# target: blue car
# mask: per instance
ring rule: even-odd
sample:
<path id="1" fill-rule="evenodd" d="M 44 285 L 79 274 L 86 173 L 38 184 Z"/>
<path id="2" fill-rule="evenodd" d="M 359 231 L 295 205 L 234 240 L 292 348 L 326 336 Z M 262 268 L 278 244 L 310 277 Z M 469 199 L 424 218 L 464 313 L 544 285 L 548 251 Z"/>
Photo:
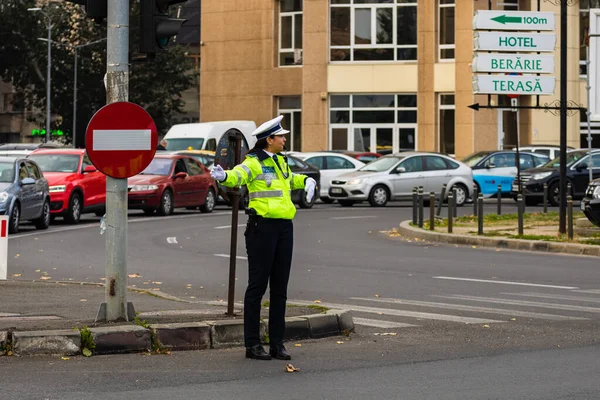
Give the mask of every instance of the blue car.
<path id="1" fill-rule="evenodd" d="M 473 180 L 478 187 L 478 191 L 486 198 L 496 195 L 498 191 L 498 185 L 501 185 L 501 190 L 502 194 L 510 194 L 512 183 L 517 175 L 516 152 L 512 151 L 479 151 L 468 156 L 462 161 L 472 168 L 473 172 Z M 549 157 L 543 154 L 524 152 L 520 152 L 520 170 L 523 171 L 530 168 L 535 168 L 545 164 L 550 161 Z"/>
<path id="2" fill-rule="evenodd" d="M 40 168 L 34 161 L 20 157 L 0 157 L 0 215 L 9 215 L 9 233 L 15 233 L 19 231 L 20 222 L 26 220 L 32 221 L 37 229 L 47 229 L 50 223 L 50 199 L 48 182 L 44 177 Z"/>

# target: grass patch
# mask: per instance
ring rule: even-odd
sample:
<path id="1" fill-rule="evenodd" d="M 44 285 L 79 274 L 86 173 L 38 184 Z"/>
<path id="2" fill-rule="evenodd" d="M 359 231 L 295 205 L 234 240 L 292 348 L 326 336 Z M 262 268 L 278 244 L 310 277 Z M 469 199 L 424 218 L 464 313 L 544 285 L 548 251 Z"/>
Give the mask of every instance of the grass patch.
<path id="1" fill-rule="evenodd" d="M 321 313 L 324 314 L 326 314 L 329 309 L 329 308 L 319 305 L 316 304 L 306 305 L 307 308 L 317 310 Z"/>
<path id="2" fill-rule="evenodd" d="M 86 357 L 90 357 L 93 355 L 93 351 L 96 347 L 95 342 L 94 344 L 92 333 L 86 325 L 81 328 L 75 328 L 79 330 L 81 337 L 81 348 L 82 354 Z"/>

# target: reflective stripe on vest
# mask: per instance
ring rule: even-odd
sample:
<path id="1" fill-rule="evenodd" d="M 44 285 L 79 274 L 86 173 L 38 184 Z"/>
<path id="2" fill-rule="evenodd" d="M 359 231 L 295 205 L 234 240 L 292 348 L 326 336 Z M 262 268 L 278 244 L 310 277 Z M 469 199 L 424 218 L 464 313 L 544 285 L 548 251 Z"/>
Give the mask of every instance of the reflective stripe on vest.
<path id="1" fill-rule="evenodd" d="M 270 191 L 262 191 L 249 193 L 249 199 L 264 198 L 278 197 L 282 197 L 283 195 L 283 191 L 281 190 L 274 190 Z"/>
<path id="2" fill-rule="evenodd" d="M 241 174 L 237 171 L 233 171 L 236 173 L 237 177 L 237 181 L 235 185 L 235 187 L 240 187 L 241 185 L 242 179 Z"/>
<path id="3" fill-rule="evenodd" d="M 247 173 L 248 177 L 248 181 L 251 181 L 252 179 L 252 173 L 249 167 L 243 164 L 241 164 L 240 167 Z"/>

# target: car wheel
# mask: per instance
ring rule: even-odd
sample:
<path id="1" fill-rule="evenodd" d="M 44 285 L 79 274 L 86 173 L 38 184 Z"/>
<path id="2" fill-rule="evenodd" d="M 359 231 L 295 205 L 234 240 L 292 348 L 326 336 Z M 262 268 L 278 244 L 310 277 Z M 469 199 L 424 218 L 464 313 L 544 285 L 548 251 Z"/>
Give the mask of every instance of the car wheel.
<path id="1" fill-rule="evenodd" d="M 386 187 L 382 185 L 377 185 L 372 188 L 369 197 L 369 202 L 372 207 L 382 207 L 386 205 L 390 196 Z"/>
<path id="2" fill-rule="evenodd" d="M 211 188 L 210 188 L 207 194 L 204 204 L 200 206 L 200 211 L 203 213 L 211 213 L 215 207 L 216 199 L 215 193 L 213 189 Z"/>
<path id="3" fill-rule="evenodd" d="M 548 190 L 548 195 L 550 204 L 553 206 L 559 206 L 560 204 L 560 186 L 558 181 L 557 181 L 550 185 L 550 186 Z"/>
<path id="4" fill-rule="evenodd" d="M 50 224 L 50 204 L 48 200 L 46 200 L 43 205 L 42 210 L 42 212 L 41 216 L 37 219 L 33 221 L 35 227 L 39 230 L 44 230 L 48 228 Z"/>
<path id="5" fill-rule="evenodd" d="M 69 207 L 65 216 L 65 221 L 70 224 L 77 224 L 80 219 L 82 211 L 82 207 L 81 196 L 77 193 L 73 193 L 69 201 Z"/>
<path id="6" fill-rule="evenodd" d="M 355 203 L 355 201 L 349 200 L 338 200 L 338 203 L 343 207 L 350 207 L 354 205 Z"/>
<path id="7" fill-rule="evenodd" d="M 20 217 L 20 204 L 17 202 L 15 202 L 9 219 L 9 233 L 18 233 L 19 229 Z"/>
<path id="8" fill-rule="evenodd" d="M 314 195 L 310 202 L 306 198 L 306 193 L 303 189 L 299 194 L 299 200 L 298 205 L 299 203 L 300 208 L 307 209 L 308 209 L 312 208 L 315 202 L 315 198 Z"/>
<path id="9" fill-rule="evenodd" d="M 172 192 L 168 189 L 163 192 L 163 193 L 161 197 L 160 205 L 158 209 L 158 213 L 162 216 L 166 216 L 172 214 L 173 210 L 173 199 Z"/>
<path id="10" fill-rule="evenodd" d="M 456 206 L 461 207 L 466 203 L 468 196 L 468 192 L 465 186 L 461 184 L 454 184 L 450 189 L 451 192 L 454 189 L 456 189 L 456 193 L 455 202 Z"/>
<path id="11" fill-rule="evenodd" d="M 157 209 L 151 208 L 144 208 L 143 210 L 144 214 L 150 216 L 154 214 L 156 210 Z"/>
<path id="12" fill-rule="evenodd" d="M 320 199 L 323 203 L 328 204 L 332 204 L 335 200 L 328 197 L 320 197 Z"/>

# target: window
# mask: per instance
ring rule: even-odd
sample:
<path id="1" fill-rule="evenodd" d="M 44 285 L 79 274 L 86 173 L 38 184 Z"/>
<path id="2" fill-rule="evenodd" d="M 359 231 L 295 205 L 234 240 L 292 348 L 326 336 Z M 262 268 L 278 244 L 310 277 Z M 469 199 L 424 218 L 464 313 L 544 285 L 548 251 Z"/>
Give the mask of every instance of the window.
<path id="1" fill-rule="evenodd" d="M 438 144 L 440 153 L 455 155 L 455 98 L 454 94 L 439 94 L 439 142 Z"/>
<path id="2" fill-rule="evenodd" d="M 303 0 L 279 0 L 279 66 L 295 66 L 302 65 L 303 17 L 302 15 L 303 5 Z"/>
<path id="3" fill-rule="evenodd" d="M 349 161 L 341 157 L 328 156 L 327 158 L 326 156 L 326 168 L 324 169 L 354 169 L 354 165 Z"/>
<path id="4" fill-rule="evenodd" d="M 41 172 L 37 166 L 31 162 L 28 161 L 27 164 L 30 174 L 33 178 L 37 180 L 42 179 L 42 175 L 43 176 Z"/>
<path id="5" fill-rule="evenodd" d="M 417 61 L 417 0 L 330 0 L 330 58 L 331 62 L 374 61 Z"/>
<path id="6" fill-rule="evenodd" d="M 83 156 L 83 158 L 81 172 L 83 172 L 86 167 L 93 164 L 90 159 L 86 152 Z"/>
<path id="7" fill-rule="evenodd" d="M 455 56 L 455 0 L 438 0 L 438 40 L 438 60 L 454 60 Z"/>
<path id="8" fill-rule="evenodd" d="M 187 171 L 184 163 L 182 159 L 178 159 L 175 166 L 174 175 L 181 172 L 187 173 Z"/>
<path id="9" fill-rule="evenodd" d="M 19 179 L 22 180 L 25 178 L 27 178 L 29 174 L 26 166 L 24 162 L 21 162 L 19 165 Z"/>
<path id="10" fill-rule="evenodd" d="M 193 176 L 200 175 L 204 173 L 202 169 L 193 159 L 189 158 L 185 158 L 184 160 L 187 167 L 188 175 Z"/>
<path id="11" fill-rule="evenodd" d="M 206 147 L 205 149 L 208 150 L 212 151 L 216 151 L 217 146 L 216 141 L 216 139 L 212 138 L 207 140 Z"/>
<path id="12" fill-rule="evenodd" d="M 587 58 L 586 49 L 589 40 L 588 35 L 590 23 L 589 15 L 590 15 L 589 8 L 600 8 L 600 0 L 579 0 L 579 12 L 580 19 L 579 30 L 579 45 L 580 75 L 585 76 L 587 73 L 587 67 L 586 62 Z"/>
<path id="13" fill-rule="evenodd" d="M 278 111 L 279 115 L 283 115 L 284 117 L 281 123 L 283 128 L 290 131 L 290 133 L 285 135 L 287 140 L 286 145 L 287 150 L 294 151 L 301 151 L 302 145 L 302 124 L 301 101 L 301 96 L 281 96 L 278 100 Z"/>
<path id="14" fill-rule="evenodd" d="M 587 134 L 588 132 L 587 116 L 586 112 L 579 112 L 580 116 L 580 148 L 588 148 Z M 592 148 L 600 148 L 600 122 L 596 122 L 592 121 L 590 124 L 590 134 L 592 141 Z"/>
<path id="15" fill-rule="evenodd" d="M 412 157 L 401 162 L 399 166 L 405 169 L 405 172 L 419 172 L 423 171 L 422 161 L 422 157 L 418 156 L 419 157 Z"/>
<path id="16" fill-rule="evenodd" d="M 486 163 L 486 167 L 488 165 L 497 168 L 516 167 L 516 153 L 501 153 L 490 157 Z"/>
<path id="17" fill-rule="evenodd" d="M 317 156 L 319 157 L 313 157 L 306 160 L 307 163 L 319 169 L 319 170 L 324 169 L 325 163 L 325 157 L 321 156 Z"/>
<path id="18" fill-rule="evenodd" d="M 0 112 L 5 113 L 12 112 L 14 109 L 14 97 L 13 93 L 2 93 L 2 95 L 0 98 Z"/>
<path id="19" fill-rule="evenodd" d="M 444 170 L 448 169 L 447 165 L 443 158 L 434 156 L 426 156 L 425 159 L 428 171 L 431 171 Z"/>
<path id="20" fill-rule="evenodd" d="M 533 157 L 530 155 L 524 154 L 520 154 L 519 161 L 520 159 L 520 169 L 522 170 L 532 168 L 534 168 L 534 164 Z"/>

